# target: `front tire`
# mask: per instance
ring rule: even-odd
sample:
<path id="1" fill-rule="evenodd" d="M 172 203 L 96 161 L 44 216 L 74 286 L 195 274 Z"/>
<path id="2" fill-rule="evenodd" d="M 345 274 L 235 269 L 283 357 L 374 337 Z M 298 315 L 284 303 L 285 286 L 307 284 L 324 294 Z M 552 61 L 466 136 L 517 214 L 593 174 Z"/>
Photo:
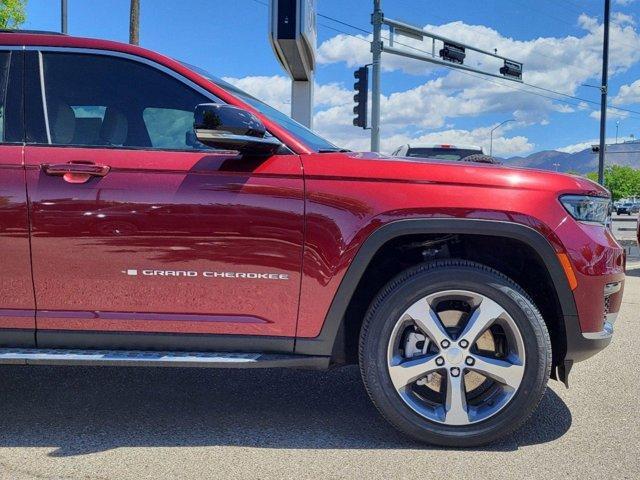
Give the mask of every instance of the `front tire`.
<path id="1" fill-rule="evenodd" d="M 359 354 L 361 371 L 365 386 L 373 402 L 385 418 L 402 432 L 419 441 L 445 446 L 468 447 L 489 443 L 512 432 L 528 419 L 543 396 L 551 369 L 551 347 L 548 332 L 543 319 L 532 301 L 520 287 L 499 272 L 480 264 L 461 260 L 447 260 L 420 265 L 405 271 L 389 282 L 380 292 L 370 306 L 361 329 Z"/>

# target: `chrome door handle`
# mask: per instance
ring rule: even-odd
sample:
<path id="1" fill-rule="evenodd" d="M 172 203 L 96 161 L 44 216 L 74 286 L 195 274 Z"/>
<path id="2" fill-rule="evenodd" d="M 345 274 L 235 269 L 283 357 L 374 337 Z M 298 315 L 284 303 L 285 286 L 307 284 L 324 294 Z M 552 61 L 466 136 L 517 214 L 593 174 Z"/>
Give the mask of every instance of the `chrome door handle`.
<path id="1" fill-rule="evenodd" d="M 47 174 L 53 176 L 62 176 L 64 180 L 70 183 L 85 183 L 92 177 L 104 177 L 110 171 L 110 167 L 105 165 L 98 165 L 91 163 L 69 162 L 70 163 L 58 164 L 42 164 L 42 170 Z"/>

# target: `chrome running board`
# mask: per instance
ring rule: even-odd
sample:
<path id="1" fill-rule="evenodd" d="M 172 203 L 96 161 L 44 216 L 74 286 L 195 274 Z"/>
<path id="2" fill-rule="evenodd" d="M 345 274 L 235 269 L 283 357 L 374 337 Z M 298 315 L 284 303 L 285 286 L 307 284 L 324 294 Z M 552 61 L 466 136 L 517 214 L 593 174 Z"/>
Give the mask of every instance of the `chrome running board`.
<path id="1" fill-rule="evenodd" d="M 150 366 L 173 367 L 230 368 L 278 368 L 282 367 L 293 368 L 324 369 L 328 368 L 330 357 L 280 354 L 212 352 L 144 351 L 106 350 L 4 348 L 0 348 L 0 364 L 29 365 L 76 365 L 99 366 Z"/>

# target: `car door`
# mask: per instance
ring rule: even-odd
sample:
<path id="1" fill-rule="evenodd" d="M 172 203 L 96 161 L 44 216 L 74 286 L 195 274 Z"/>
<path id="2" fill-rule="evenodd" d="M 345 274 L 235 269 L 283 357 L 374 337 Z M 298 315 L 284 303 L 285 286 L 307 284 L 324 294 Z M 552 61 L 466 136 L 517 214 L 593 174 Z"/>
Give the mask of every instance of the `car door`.
<path id="1" fill-rule="evenodd" d="M 187 80 L 155 63 L 125 54 L 71 50 L 27 52 L 27 143 L 25 154 L 27 185 L 31 211 L 33 273 L 37 306 L 37 340 L 40 347 L 291 350 L 295 331 L 300 281 L 303 235 L 303 182 L 300 158 L 292 153 L 263 158 L 249 158 L 209 149 L 195 141 L 192 132 L 194 106 L 218 100 Z"/>
<path id="2" fill-rule="evenodd" d="M 22 81 L 23 63 L 23 54 L 19 49 L 5 50 L 0 48 L 0 249 L 0 263 L 2 270 L 0 277 L 0 346 L 35 346 L 35 305 L 31 275 L 29 244 L 28 216 L 23 159 Z"/>

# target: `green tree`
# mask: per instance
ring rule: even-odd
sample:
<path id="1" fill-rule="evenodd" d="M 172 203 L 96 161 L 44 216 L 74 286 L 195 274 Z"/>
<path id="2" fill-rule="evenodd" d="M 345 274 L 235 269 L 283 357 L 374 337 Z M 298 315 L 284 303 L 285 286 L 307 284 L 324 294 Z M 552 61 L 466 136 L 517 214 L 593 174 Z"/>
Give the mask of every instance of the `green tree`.
<path id="1" fill-rule="evenodd" d="M 25 11 L 27 0 L 0 0 L 0 29 L 17 29 L 26 19 L 26 13 Z"/>
<path id="2" fill-rule="evenodd" d="M 640 169 L 635 169 L 629 166 L 613 165 L 605 169 L 605 185 L 612 193 L 613 200 L 618 200 L 622 198 L 635 197 L 640 196 Z M 592 180 L 597 181 L 597 173 L 593 172 L 586 175 Z"/>

